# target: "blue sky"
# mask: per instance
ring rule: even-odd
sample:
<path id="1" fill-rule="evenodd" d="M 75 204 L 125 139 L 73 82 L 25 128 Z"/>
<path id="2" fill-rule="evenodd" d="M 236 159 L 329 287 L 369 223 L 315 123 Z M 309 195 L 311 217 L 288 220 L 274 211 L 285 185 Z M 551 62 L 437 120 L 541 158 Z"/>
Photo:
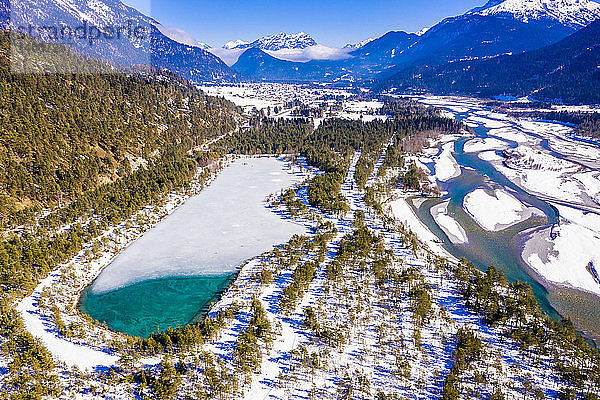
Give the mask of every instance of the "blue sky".
<path id="1" fill-rule="evenodd" d="M 207 43 L 213 46 L 220 46 L 227 41 L 239 39 L 253 40 L 259 37 L 283 31 L 289 33 L 303 31 L 309 34 L 319 43 L 333 47 L 338 47 L 380 35 L 391 30 L 417 31 L 424 27 L 431 26 L 447 16 L 461 14 L 470 9 L 484 4 L 487 0 L 386 0 L 332 0 L 328 1 L 308 0 L 301 1 L 287 0 L 142 0 L 123 0 L 128 4 L 153 17 L 164 25 L 182 29 L 193 35 L 198 41 Z"/>

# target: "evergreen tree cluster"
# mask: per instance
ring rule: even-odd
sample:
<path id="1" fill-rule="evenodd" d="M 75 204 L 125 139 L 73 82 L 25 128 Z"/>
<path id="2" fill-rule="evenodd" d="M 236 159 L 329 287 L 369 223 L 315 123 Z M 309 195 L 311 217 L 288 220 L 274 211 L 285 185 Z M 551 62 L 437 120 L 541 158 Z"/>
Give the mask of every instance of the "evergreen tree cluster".
<path id="1" fill-rule="evenodd" d="M 330 119 L 323 121 L 315 130 L 310 120 L 299 118 L 293 120 L 256 118 L 250 122 L 250 129 L 237 132 L 224 139 L 222 151 L 237 154 L 272 154 L 297 153 L 305 157 L 309 165 L 319 168 L 324 174 L 313 177 L 308 187 L 308 197 L 311 204 L 326 212 L 343 213 L 348 212 L 348 206 L 340 191 L 348 169 L 351 155 L 355 152 L 361 152 L 354 176 L 358 187 L 363 188 L 374 167 L 375 163 L 383 148 L 393 138 L 390 154 L 383 163 L 389 167 L 401 166 L 404 139 L 415 136 L 424 131 L 435 131 L 441 134 L 458 132 L 463 125 L 452 119 L 440 116 L 438 111 L 411 101 L 387 98 L 382 112 L 392 116 L 391 120 L 366 122 L 338 119 Z"/>
<path id="2" fill-rule="evenodd" d="M 11 70 L 11 40 L 8 31 L 0 34 L 0 227 L 3 233 L 0 243 L 0 341 L 4 355 L 11 361 L 10 380 L 3 382 L 2 397 L 5 389 L 15 398 L 36 398 L 59 395 L 52 357 L 24 328 L 18 315 L 11 308 L 14 301 L 28 292 L 53 269 L 76 254 L 110 225 L 126 220 L 146 205 L 163 203 L 166 194 L 189 183 L 198 168 L 198 160 L 189 155 L 191 150 L 209 139 L 233 130 L 239 117 L 237 108 L 226 100 L 209 97 L 177 75 L 148 68 L 119 74 L 107 65 L 74 54 L 62 46 L 42 44 L 25 38 L 31 46 L 19 49 L 23 62 L 47 65 L 46 73 L 18 74 Z M 52 62 L 75 65 L 79 74 L 53 74 Z M 169 335 L 171 341 L 188 343 L 193 332 L 185 330 L 180 338 Z M 39 58 L 39 46 L 51 46 L 44 60 Z M 64 331 L 69 327 L 59 323 L 58 328 Z"/>
<path id="3" fill-rule="evenodd" d="M 533 357 L 551 357 L 561 380 L 565 385 L 561 393 L 561 398 L 598 398 L 600 394 L 600 353 L 589 345 L 577 332 L 569 319 L 554 321 L 542 311 L 528 284 L 519 281 L 508 282 L 504 274 L 491 266 L 484 274 L 475 268 L 472 263 L 462 259 L 454 270 L 454 276 L 458 282 L 458 286 L 468 308 L 482 315 L 486 324 L 501 327 L 505 335 L 516 342 Z"/>

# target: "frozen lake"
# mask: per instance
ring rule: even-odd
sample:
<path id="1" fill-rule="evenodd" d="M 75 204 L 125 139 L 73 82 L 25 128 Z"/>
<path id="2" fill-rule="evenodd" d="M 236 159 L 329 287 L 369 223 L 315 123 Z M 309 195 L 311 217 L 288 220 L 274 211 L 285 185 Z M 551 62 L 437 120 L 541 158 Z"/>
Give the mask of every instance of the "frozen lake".
<path id="1" fill-rule="evenodd" d="M 266 207 L 264 201 L 267 196 L 300 181 L 303 177 L 298 173 L 293 173 L 282 159 L 271 157 L 255 158 L 241 157 L 224 169 L 210 185 L 198 194 L 190 198 L 180 207 L 120 253 L 100 274 L 89 289 L 92 294 L 97 295 L 148 280 L 170 277 L 181 277 L 222 275 L 234 272 L 243 261 L 269 250 L 275 245 L 287 242 L 292 235 L 304 233 L 305 228 L 279 216 Z"/>

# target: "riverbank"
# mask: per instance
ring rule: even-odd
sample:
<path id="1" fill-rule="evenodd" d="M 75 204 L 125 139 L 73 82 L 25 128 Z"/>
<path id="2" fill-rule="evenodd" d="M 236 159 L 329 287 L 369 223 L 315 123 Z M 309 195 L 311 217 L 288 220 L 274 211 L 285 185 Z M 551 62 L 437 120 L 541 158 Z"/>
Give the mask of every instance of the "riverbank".
<path id="1" fill-rule="evenodd" d="M 462 227 L 452 216 L 448 215 L 448 209 L 449 201 L 445 201 L 430 208 L 430 212 L 435 221 L 454 244 L 461 244 L 468 243 L 468 237 L 465 231 Z"/>
<path id="2" fill-rule="evenodd" d="M 570 134 L 573 128 L 546 121 L 532 121 L 489 111 L 479 100 L 459 98 L 431 97 L 419 99 L 425 103 L 445 108 L 457 118 L 468 124 L 476 133 L 477 138 L 466 140 L 455 140 L 454 158 L 463 169 L 463 175 L 440 184 L 451 200 L 448 207 L 453 217 L 450 222 L 434 218 L 435 224 L 443 233 L 445 244 L 463 255 L 467 249 L 453 235 L 449 225 L 461 225 L 470 239 L 474 234 L 478 239 L 469 243 L 468 258 L 482 256 L 481 267 L 515 259 L 511 264 L 520 264 L 521 271 L 505 269 L 510 278 L 530 281 L 538 299 L 542 298 L 562 315 L 571 317 L 581 331 L 592 338 L 600 334 L 600 320 L 584 316 L 600 307 L 600 279 L 598 272 L 600 261 L 600 208 L 597 201 L 600 196 L 600 174 L 597 163 L 592 160 L 600 158 L 600 148 L 589 143 L 576 142 Z M 518 242 L 509 248 L 493 243 L 499 240 L 512 243 L 511 236 Z M 440 206 L 434 204 L 427 213 L 438 215 Z M 487 257 L 491 252 L 504 252 L 506 257 Z M 522 241 L 518 231 L 530 232 Z M 551 223 L 542 222 L 540 209 Z M 471 220 L 488 233 L 476 229 Z M 479 251 L 473 246 L 486 245 Z M 437 146 L 441 153 L 446 147 Z M 430 170 L 430 179 L 436 176 Z M 433 234 L 443 235 L 436 229 Z M 432 150 L 426 150 L 424 154 L 431 154 Z"/>
<path id="3" fill-rule="evenodd" d="M 527 272 L 535 278 L 548 292 L 547 296 L 550 303 L 560 315 L 568 316 L 579 331 L 583 333 L 585 337 L 593 341 L 596 347 L 600 347 L 600 315 L 597 310 L 600 303 L 600 296 L 593 291 L 587 291 L 568 282 L 571 276 L 567 273 L 561 283 L 548 279 L 527 261 L 528 257 L 532 255 L 545 254 L 547 258 L 557 253 L 548 249 L 548 243 L 543 237 L 549 233 L 548 229 L 537 229 L 543 232 L 524 231 L 511 245 L 521 258 L 522 265 L 526 268 Z"/>
<path id="4" fill-rule="evenodd" d="M 464 208 L 469 214 L 480 226 L 489 231 L 499 231 L 507 228 L 519 222 L 524 221 L 535 216 L 545 216 L 542 212 L 534 207 L 529 207 L 525 205 L 514 196 L 502 189 L 496 189 L 490 194 L 485 188 L 479 188 L 468 193 L 465 197 L 463 203 Z"/>
<path id="5" fill-rule="evenodd" d="M 436 254 L 456 263 L 458 259 L 448 252 L 443 246 L 439 238 L 426 227 L 420 220 L 414 210 L 414 206 L 409 203 L 415 194 L 397 189 L 396 192 L 397 198 L 393 201 L 389 203 L 390 211 L 395 219 L 403 224 L 414 233 L 416 234 L 420 241 L 424 243 L 428 248 Z"/>

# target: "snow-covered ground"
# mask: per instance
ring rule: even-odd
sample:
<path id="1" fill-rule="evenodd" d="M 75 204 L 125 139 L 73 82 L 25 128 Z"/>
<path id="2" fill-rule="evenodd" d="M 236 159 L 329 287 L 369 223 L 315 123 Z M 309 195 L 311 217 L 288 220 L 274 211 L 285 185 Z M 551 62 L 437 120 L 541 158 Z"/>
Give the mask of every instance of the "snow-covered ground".
<path id="1" fill-rule="evenodd" d="M 291 102 L 298 101 L 308 105 L 313 105 L 328 104 L 322 97 L 324 96 L 343 99 L 352 96 L 349 92 L 340 89 L 324 88 L 315 89 L 307 85 L 270 83 L 241 83 L 241 84 L 221 86 L 203 86 L 199 88 L 209 95 L 223 97 L 228 100 L 243 108 L 245 112 L 250 112 L 254 109 L 261 110 L 273 109 L 277 107 L 279 111 L 283 111 L 285 104 Z M 376 104 L 368 104 L 373 108 Z"/>
<path id="2" fill-rule="evenodd" d="M 344 103 L 344 108 L 351 112 L 363 112 L 374 111 L 380 109 L 384 106 L 384 103 L 380 101 L 348 101 Z"/>
<path id="3" fill-rule="evenodd" d="M 92 370 L 100 366 L 111 366 L 115 364 L 119 358 L 118 356 L 101 350 L 67 340 L 60 336 L 53 321 L 41 314 L 38 306 L 38 302 L 43 289 L 58 281 L 59 275 L 55 273 L 46 278 L 39 284 L 31 295 L 21 301 L 15 309 L 21 314 L 26 329 L 44 345 L 56 359 L 66 364 L 69 368 L 76 367 L 82 370 Z"/>
<path id="4" fill-rule="evenodd" d="M 443 181 L 447 181 L 460 175 L 461 171 L 460 167 L 452 155 L 452 152 L 454 147 L 454 143 L 450 142 L 443 145 L 442 148 L 442 152 L 439 156 L 435 158 L 435 176 L 437 180 Z"/>
<path id="5" fill-rule="evenodd" d="M 448 207 L 449 201 L 445 201 L 431 208 L 430 211 L 435 221 L 454 244 L 462 244 L 468 242 L 468 237 L 465 231 L 462 227 L 452 216 L 448 215 Z"/>
<path id="6" fill-rule="evenodd" d="M 337 118 L 355 120 L 360 120 L 364 122 L 370 122 L 375 120 L 379 120 L 384 121 L 392 117 L 385 115 L 379 115 L 365 114 L 358 112 L 349 112 L 343 111 L 345 112 L 340 112 L 335 114 L 336 119 Z"/>
<path id="7" fill-rule="evenodd" d="M 262 362 L 258 372 L 251 375 L 250 383 L 242 389 L 246 399 L 274 399 L 337 397 L 347 376 L 356 389 L 355 396 L 372 398 L 378 388 L 409 398 L 428 398 L 441 396 L 441 384 L 452 368 L 453 338 L 459 326 L 467 326 L 476 331 L 486 350 L 486 361 L 478 369 L 492 375 L 508 398 L 517 398 L 526 379 L 542 389 L 547 397 L 555 397 L 559 383 L 545 356 L 537 358 L 526 357 L 512 340 L 506 338 L 500 329 L 487 327 L 479 316 L 469 311 L 460 296 L 455 282 L 443 272 L 436 271 L 428 261 L 432 254 L 422 248 L 415 253 L 407 248 L 400 233 L 389 229 L 364 205 L 362 193 L 351 183 L 359 153 L 356 153 L 341 192 L 349 200 L 351 211 L 365 211 L 367 226 L 382 237 L 385 245 L 394 255 L 393 267 L 400 271 L 412 267 L 423 277 L 427 290 L 431 290 L 433 303 L 432 317 L 423 323 L 416 323 L 407 292 L 388 291 L 377 287 L 369 270 L 360 265 L 348 267 L 346 276 L 338 283 L 327 283 L 326 268 L 335 256 L 341 236 L 352 231 L 352 212 L 344 216 L 318 215 L 323 219 L 334 223 L 339 233 L 329 244 L 325 261 L 319 264 L 316 276 L 294 310 L 287 316 L 277 310 L 283 290 L 290 284 L 293 268 L 283 266 L 275 281 L 263 285 L 257 278 L 265 259 L 260 256 L 244 264 L 235 282 L 211 309 L 213 313 L 235 302 L 243 311 L 227 323 L 220 336 L 191 350 L 189 357 L 196 357 L 204 351 L 217 355 L 227 368 L 233 370 L 232 353 L 239 335 L 248 325 L 248 305 L 254 297 L 262 303 L 275 331 L 274 343 L 267 349 L 263 349 Z M 38 301 L 43 288 L 39 286 L 35 293 L 18 305 L 29 330 L 46 344 L 57 359 L 80 368 L 90 368 L 115 363 L 114 356 L 85 344 L 76 348 L 58 337 L 52 321 L 40 314 Z M 438 238 L 421 223 L 406 200 L 411 194 L 397 190 L 397 199 L 383 206 L 435 254 L 448 256 Z M 345 342 L 342 346 L 332 347 L 316 340 L 302 324 L 304 312 L 309 305 L 344 334 Z M 444 177 L 459 173 L 450 142 L 442 145 L 442 156 L 433 155 L 431 159 Z M 437 218 L 448 232 L 461 239 L 464 233 L 444 208 L 439 208 Z M 203 375 L 201 368 L 193 367 L 183 377 L 185 385 L 200 389 Z M 574 224 L 591 232 L 597 221 L 583 213 L 569 216 Z M 284 187 L 283 170 L 269 170 L 280 174 L 267 175 L 266 180 L 278 190 Z M 95 264 L 86 264 L 89 279 L 111 258 L 107 255 Z M 53 285 L 61 278 L 50 276 L 46 284 Z M 452 108 L 469 110 L 458 102 L 452 102 Z M 256 178 L 250 175 L 245 185 L 253 185 Z M 580 182 L 598 177 L 581 175 Z M 403 368 L 408 372 L 410 379 L 402 379 Z M 76 359 L 77 350 L 86 362 Z M 361 387 L 360 382 L 368 382 L 368 388 Z M 368 182 L 378 176 L 375 170 Z"/>
<path id="8" fill-rule="evenodd" d="M 337 396 L 346 380 L 361 382 L 363 376 L 369 387 L 353 386 L 366 397 L 380 389 L 410 397 L 419 392 L 419 398 L 435 398 L 441 391 L 439 375 L 446 376 L 451 366 L 453 348 L 444 338 L 452 334 L 462 323 L 477 331 L 495 362 L 504 376 L 499 381 L 516 383 L 520 379 L 512 373 L 517 358 L 523 374 L 530 374 L 535 383 L 547 393 L 553 393 L 556 383 L 553 377 L 538 373 L 539 366 L 535 366 L 520 358 L 514 344 L 500 339 L 500 332 L 483 325 L 478 317 L 468 312 L 457 294 L 457 288 L 451 281 L 443 280 L 403 245 L 397 233 L 384 229 L 375 217 L 367 213 L 367 226 L 384 237 L 384 242 L 401 261 L 395 268 L 413 267 L 424 274 L 427 283 L 435 286 L 434 317 L 420 328 L 409 312 L 410 302 L 407 297 L 391 294 L 386 290 L 379 290 L 369 278 L 369 274 L 351 267 L 346 272 L 342 281 L 333 285 L 327 279 L 325 266 L 332 261 L 340 236 L 351 231 L 350 218 L 327 218 L 335 223 L 340 233 L 329 245 L 329 255 L 319 269 L 306 294 L 291 315 L 286 316 L 276 311 L 283 290 L 289 283 L 289 279 L 283 279 L 263 288 L 259 297 L 278 333 L 274 342 L 269 349 L 258 373 L 253 375 L 244 399 L 278 399 Z M 304 310 L 309 306 L 330 324 L 341 327 L 346 339 L 343 345 L 331 347 L 313 338 L 302 325 Z M 403 197 L 391 203 L 392 214 L 410 228 L 417 227 L 419 222 Z M 342 192 L 350 201 L 352 210 L 366 210 L 361 193 L 350 186 L 353 170 L 352 166 Z M 405 367 L 412 379 L 403 379 L 397 370 Z M 420 240 L 428 236 L 428 230 L 417 229 Z M 416 346 L 413 339 L 417 334 L 421 343 Z M 413 377 L 421 377 L 417 386 Z M 400 197 L 407 195 L 399 192 Z"/>
<path id="9" fill-rule="evenodd" d="M 538 234 L 528 238 L 523 251 L 523 258 L 530 266 L 546 279 L 552 282 L 585 290 L 600 295 L 600 237 L 596 234 L 578 224 L 570 223 L 563 223 L 558 231 L 558 236 L 551 241 L 550 236 L 550 229 L 546 229 Z"/>
<path id="10" fill-rule="evenodd" d="M 489 150 L 498 150 L 505 149 L 507 146 L 506 142 L 499 140 L 495 138 L 484 138 L 486 139 L 479 138 L 475 138 L 466 142 L 464 146 L 464 152 L 479 152 Z"/>
<path id="11" fill-rule="evenodd" d="M 494 190 L 491 195 L 485 188 L 479 188 L 465 195 L 463 204 L 465 209 L 482 228 L 491 231 L 498 231 L 535 216 L 545 216 L 541 211 L 533 207 L 528 207 L 511 194 L 503 190 Z"/>
<path id="12" fill-rule="evenodd" d="M 445 250 L 437 236 L 430 231 L 418 218 L 411 207 L 407 202 L 407 195 L 400 192 L 398 198 L 391 202 L 389 204 L 390 213 L 394 216 L 394 218 L 403 224 L 418 236 L 420 240 L 436 253 L 442 255 L 449 259 L 454 260 L 456 259 Z"/>
<path id="13" fill-rule="evenodd" d="M 176 214 L 197 197 L 209 190 L 219 179 L 215 179 L 210 186 L 203 189 L 195 180 L 190 191 L 170 194 L 169 199 L 165 205 L 156 210 L 152 207 L 148 207 L 133 217 L 130 223 L 112 227 L 103 234 L 98 244 L 105 240 L 109 244 L 98 254 L 93 253 L 91 244 L 87 245 L 74 259 L 59 268 L 41 282 L 31 295 L 23 299 L 16 307 L 22 316 L 26 329 L 46 346 L 55 359 L 69 366 L 88 371 L 113 366 L 120 357 L 106 349 L 112 340 L 119 339 L 121 335 L 96 325 L 90 326 L 88 322 L 84 321 L 74 306 L 78 302 L 79 292 L 88 285 L 111 264 L 116 254 L 127 252 L 132 246 L 145 240 L 159 226 L 172 218 L 179 219 Z M 250 199 L 254 199 L 257 205 L 270 215 L 265 218 L 276 228 L 270 235 L 281 235 L 284 229 L 290 229 L 289 236 L 282 238 L 278 236 L 280 241 L 287 241 L 295 232 L 304 232 L 306 228 L 282 218 L 266 208 L 262 191 L 270 187 L 275 192 L 304 179 L 313 172 L 309 169 L 296 167 L 290 169 L 279 159 L 272 157 L 249 158 L 243 157 L 234 161 L 233 166 L 241 162 L 237 172 L 242 172 L 246 166 L 245 184 L 250 192 L 255 191 L 255 197 L 248 193 L 238 204 L 222 203 L 233 207 L 234 212 L 242 213 L 245 207 L 253 208 L 246 203 Z M 73 339 L 64 337 L 58 332 L 52 313 L 47 310 L 48 294 L 53 298 L 53 302 L 59 307 L 62 319 L 67 323 L 74 323 L 86 328 L 85 337 Z M 106 285 L 122 284 L 123 279 L 139 280 L 131 275 L 120 276 L 117 272 L 116 281 L 107 280 Z M 145 359 L 141 363 L 156 364 L 161 360 Z M 188 212 L 181 213 L 193 218 L 195 213 L 188 207 Z M 222 195 L 227 197 L 222 188 L 215 192 L 215 196 Z M 169 244 L 171 235 L 162 241 Z M 141 226 L 140 221 L 148 221 L 145 227 Z M 256 235 L 263 238 L 263 233 L 255 231 Z M 195 227 L 188 227 L 186 231 L 195 231 Z M 184 218 L 180 222 L 185 225 L 188 221 Z M 206 222 L 191 219 L 198 224 Z M 261 253 L 253 253 L 248 257 L 252 257 Z M 226 200 L 215 198 L 215 202 Z M 137 272 L 144 273 L 143 269 Z M 259 183 L 254 185 L 247 183 Z"/>
<path id="14" fill-rule="evenodd" d="M 550 229 L 546 229 L 538 234 L 528 236 L 524 246 L 522 256 L 529 266 L 549 281 L 585 290 L 600 295 L 600 215 L 581 211 L 570 207 L 556 205 L 560 212 L 562 221 L 559 228 L 554 228 L 555 239 L 550 237 Z"/>

